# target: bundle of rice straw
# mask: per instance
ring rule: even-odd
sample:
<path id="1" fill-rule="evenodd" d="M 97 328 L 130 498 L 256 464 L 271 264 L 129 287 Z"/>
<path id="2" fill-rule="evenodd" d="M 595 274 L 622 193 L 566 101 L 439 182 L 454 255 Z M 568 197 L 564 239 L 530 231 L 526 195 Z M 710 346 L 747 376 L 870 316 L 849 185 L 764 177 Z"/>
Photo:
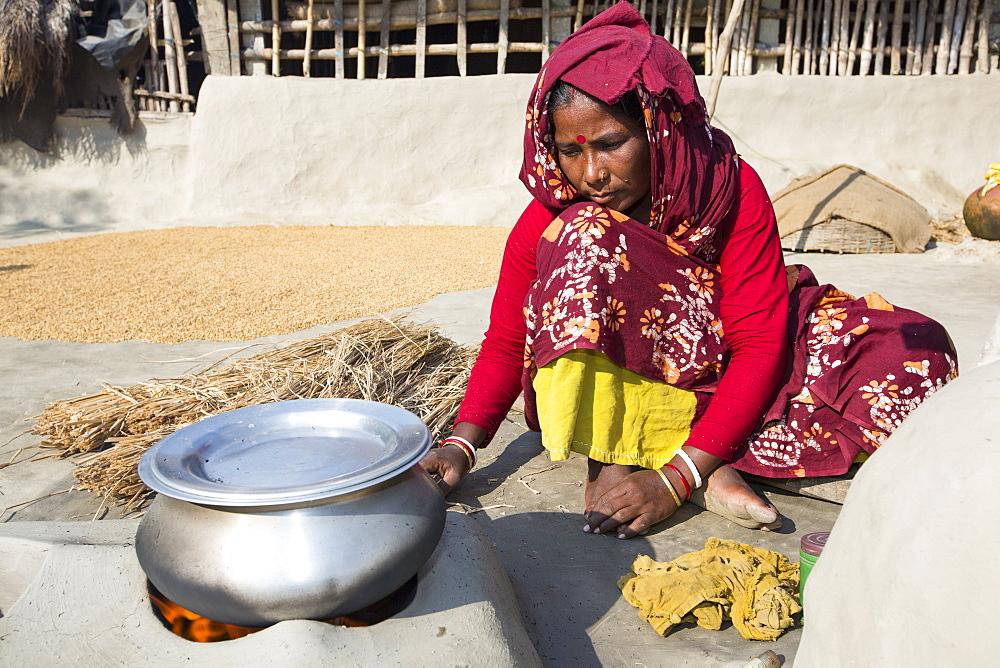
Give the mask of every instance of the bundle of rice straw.
<path id="1" fill-rule="evenodd" d="M 127 388 L 105 385 L 101 393 L 51 403 L 41 414 L 31 432 L 43 436 L 42 447 L 60 448 L 60 456 L 97 451 L 79 464 L 75 472 L 76 487 L 97 493 L 109 501 L 126 504 L 126 511 L 137 509 L 152 493 L 137 476 L 137 464 L 148 447 L 165 436 L 200 419 L 229 410 L 283 400 L 313 398 L 354 398 L 384 402 L 412 411 L 428 425 L 436 441 L 455 419 L 478 348 L 458 345 L 432 327 L 413 325 L 402 320 L 370 319 L 319 337 L 300 341 L 220 366 L 219 362 L 199 372 L 179 378 L 146 381 Z"/>

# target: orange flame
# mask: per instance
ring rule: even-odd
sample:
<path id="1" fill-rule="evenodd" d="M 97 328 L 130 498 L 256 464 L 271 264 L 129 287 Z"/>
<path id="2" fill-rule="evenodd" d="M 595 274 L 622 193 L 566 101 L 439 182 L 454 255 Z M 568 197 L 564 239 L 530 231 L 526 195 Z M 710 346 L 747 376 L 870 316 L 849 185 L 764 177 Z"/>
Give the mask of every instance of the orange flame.
<path id="1" fill-rule="evenodd" d="M 262 630 L 267 627 L 249 627 L 218 622 L 192 612 L 171 601 L 150 586 L 150 597 L 160 614 L 170 627 L 171 631 L 181 637 L 191 641 L 204 643 L 238 639 Z M 367 627 L 370 623 L 348 616 L 341 616 L 326 621 L 330 624 L 348 627 Z"/>

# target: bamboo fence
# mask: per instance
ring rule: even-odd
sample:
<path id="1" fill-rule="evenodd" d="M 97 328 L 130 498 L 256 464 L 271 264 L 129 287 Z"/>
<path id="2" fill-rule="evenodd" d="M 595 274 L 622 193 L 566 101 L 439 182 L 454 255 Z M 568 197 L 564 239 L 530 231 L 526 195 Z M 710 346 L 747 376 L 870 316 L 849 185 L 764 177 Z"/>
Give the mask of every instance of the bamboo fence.
<path id="1" fill-rule="evenodd" d="M 137 91 L 143 110 L 186 111 L 195 101 L 188 89 L 187 62 L 200 60 L 212 74 L 356 78 L 423 77 L 444 74 L 501 74 L 509 71 L 513 54 L 538 54 L 519 62 L 519 71 L 537 71 L 550 52 L 569 33 L 613 3 L 606 0 L 197 0 L 199 27 L 182 36 L 174 0 L 151 0 L 149 7 L 150 50 L 144 87 Z M 743 76 L 773 70 L 785 75 L 846 76 L 986 74 L 1000 72 L 1000 0 L 744 0 L 637 0 L 634 5 L 645 15 L 655 33 L 664 36 L 688 58 L 697 73 Z M 728 36 L 723 31 L 731 18 L 734 25 Z"/>

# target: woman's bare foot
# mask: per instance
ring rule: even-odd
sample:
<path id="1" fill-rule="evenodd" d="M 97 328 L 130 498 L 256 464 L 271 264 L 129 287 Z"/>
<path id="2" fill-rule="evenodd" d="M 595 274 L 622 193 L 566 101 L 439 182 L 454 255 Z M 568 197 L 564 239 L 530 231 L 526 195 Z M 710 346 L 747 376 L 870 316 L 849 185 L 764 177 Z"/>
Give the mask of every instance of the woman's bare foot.
<path id="1" fill-rule="evenodd" d="M 593 504 L 612 488 L 633 472 L 633 468 L 625 465 L 607 464 L 588 458 L 588 477 L 585 492 L 585 513 L 591 509 Z"/>
<path id="2" fill-rule="evenodd" d="M 703 488 L 695 491 L 690 498 L 693 503 L 744 527 L 754 529 L 775 529 L 781 526 L 781 517 L 777 510 L 769 503 L 757 495 L 737 471 L 727 466 L 720 466 L 708 477 Z"/>

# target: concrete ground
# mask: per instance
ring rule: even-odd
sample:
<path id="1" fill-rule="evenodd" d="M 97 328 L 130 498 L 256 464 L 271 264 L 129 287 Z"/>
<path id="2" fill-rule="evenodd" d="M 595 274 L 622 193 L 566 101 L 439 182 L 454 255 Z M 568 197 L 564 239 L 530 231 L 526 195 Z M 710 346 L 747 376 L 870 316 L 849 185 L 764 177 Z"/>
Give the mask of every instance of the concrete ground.
<path id="1" fill-rule="evenodd" d="M 512 412 L 494 444 L 482 453 L 480 466 L 449 499 L 462 504 L 495 544 L 518 597 L 532 641 L 543 661 L 550 665 L 714 665 L 747 660 L 770 648 L 789 661 L 795 654 L 801 631 L 793 630 L 774 643 L 747 642 L 729 625 L 719 632 L 685 627 L 663 638 L 656 634 L 621 597 L 615 583 L 640 553 L 666 561 L 702 547 L 708 537 L 730 538 L 784 553 L 796 559 L 799 538 L 805 533 L 832 528 L 839 505 L 769 489 L 763 491 L 787 518 L 779 532 L 748 531 L 689 504 L 646 537 L 625 541 L 582 533 L 581 511 L 585 462 L 580 457 L 553 465 L 542 452 L 538 435 L 526 431 L 520 413 Z M 29 457 L 50 454 L 36 449 L 38 437 L 22 434 L 48 402 L 98 391 L 102 382 L 126 386 L 149 378 L 177 376 L 216 360 L 247 342 L 225 344 L 198 340 L 170 346 L 136 341 L 112 344 L 85 344 L 7 339 L 0 339 L 0 463 L 16 462 L 0 470 L 0 521 L 91 519 L 102 501 L 88 492 L 71 491 L 73 461 L 50 458 L 28 462 Z M 989 337 L 999 306 L 1000 264 L 942 261 L 932 251 L 921 255 L 790 255 L 786 261 L 807 263 L 821 280 L 858 295 L 876 290 L 894 304 L 922 311 L 945 324 L 959 349 L 960 365 L 970 369 Z M 485 329 L 492 290 L 486 289 L 438 296 L 413 310 L 414 321 L 437 323 L 446 334 L 461 342 L 476 343 Z M 338 324 L 252 342 L 265 344 L 312 336 L 337 328 Z"/>

